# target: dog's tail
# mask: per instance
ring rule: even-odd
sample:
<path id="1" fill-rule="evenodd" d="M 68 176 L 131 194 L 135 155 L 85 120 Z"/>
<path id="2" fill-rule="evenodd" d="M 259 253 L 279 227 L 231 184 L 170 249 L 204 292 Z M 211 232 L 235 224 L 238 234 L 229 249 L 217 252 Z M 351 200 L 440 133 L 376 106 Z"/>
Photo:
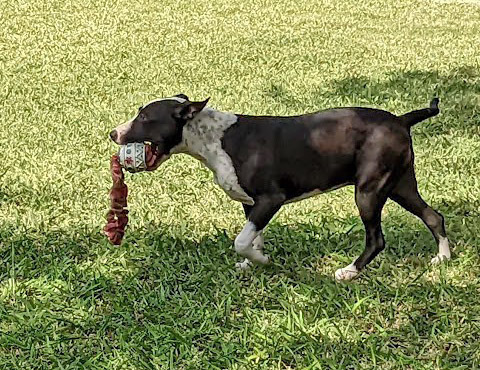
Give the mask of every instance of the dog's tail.
<path id="1" fill-rule="evenodd" d="M 408 128 L 428 118 L 435 116 L 440 112 L 438 107 L 439 99 L 435 97 L 431 102 L 429 108 L 417 110 L 412 111 L 401 116 L 399 116 L 405 126 Z"/>

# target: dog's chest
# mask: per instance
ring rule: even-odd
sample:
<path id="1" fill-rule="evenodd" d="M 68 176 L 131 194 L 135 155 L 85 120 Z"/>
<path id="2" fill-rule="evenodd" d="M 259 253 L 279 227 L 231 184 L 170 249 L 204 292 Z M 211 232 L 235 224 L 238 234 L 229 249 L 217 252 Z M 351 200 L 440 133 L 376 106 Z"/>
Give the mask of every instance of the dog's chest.
<path id="1" fill-rule="evenodd" d="M 186 125 L 183 130 L 182 151 L 189 154 L 198 159 L 213 172 L 215 182 L 233 199 L 241 202 L 245 204 L 253 205 L 254 201 L 242 188 L 239 183 L 233 163 L 230 157 L 223 149 L 221 141 L 225 131 L 237 121 L 237 116 L 230 113 L 219 112 L 214 110 L 206 109 L 193 120 Z"/>

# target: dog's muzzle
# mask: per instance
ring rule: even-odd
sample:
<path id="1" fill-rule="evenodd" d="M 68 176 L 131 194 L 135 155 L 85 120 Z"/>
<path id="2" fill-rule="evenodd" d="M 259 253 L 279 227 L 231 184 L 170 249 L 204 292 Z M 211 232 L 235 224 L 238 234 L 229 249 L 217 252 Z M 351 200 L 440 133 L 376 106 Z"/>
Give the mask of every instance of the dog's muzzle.
<path id="1" fill-rule="evenodd" d="M 111 131 L 109 135 L 112 140 L 113 141 L 118 144 L 117 140 L 118 138 L 118 133 L 116 129 L 115 129 Z"/>

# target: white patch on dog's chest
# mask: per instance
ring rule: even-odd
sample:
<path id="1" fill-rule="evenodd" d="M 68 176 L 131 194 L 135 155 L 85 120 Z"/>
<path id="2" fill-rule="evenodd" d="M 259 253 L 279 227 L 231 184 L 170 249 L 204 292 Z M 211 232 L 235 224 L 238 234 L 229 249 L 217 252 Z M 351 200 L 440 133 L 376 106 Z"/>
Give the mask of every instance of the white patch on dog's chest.
<path id="1" fill-rule="evenodd" d="M 182 142 L 175 151 L 189 154 L 198 159 L 213 172 L 215 181 L 232 199 L 239 201 L 245 204 L 253 205 L 254 201 L 240 186 L 232 160 L 222 147 L 222 140 L 224 133 L 229 127 L 237 122 L 237 117 L 235 114 L 216 111 L 212 109 L 206 108 L 201 112 L 191 121 L 187 123 L 183 129 L 183 135 Z"/>

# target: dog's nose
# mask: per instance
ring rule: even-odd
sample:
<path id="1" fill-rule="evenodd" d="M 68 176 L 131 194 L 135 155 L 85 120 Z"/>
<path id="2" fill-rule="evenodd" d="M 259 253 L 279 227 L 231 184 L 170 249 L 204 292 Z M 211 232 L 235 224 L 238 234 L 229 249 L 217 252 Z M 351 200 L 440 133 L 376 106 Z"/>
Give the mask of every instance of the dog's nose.
<path id="1" fill-rule="evenodd" d="M 115 143 L 118 137 L 118 134 L 116 130 L 112 130 L 110 133 L 110 137 Z"/>

